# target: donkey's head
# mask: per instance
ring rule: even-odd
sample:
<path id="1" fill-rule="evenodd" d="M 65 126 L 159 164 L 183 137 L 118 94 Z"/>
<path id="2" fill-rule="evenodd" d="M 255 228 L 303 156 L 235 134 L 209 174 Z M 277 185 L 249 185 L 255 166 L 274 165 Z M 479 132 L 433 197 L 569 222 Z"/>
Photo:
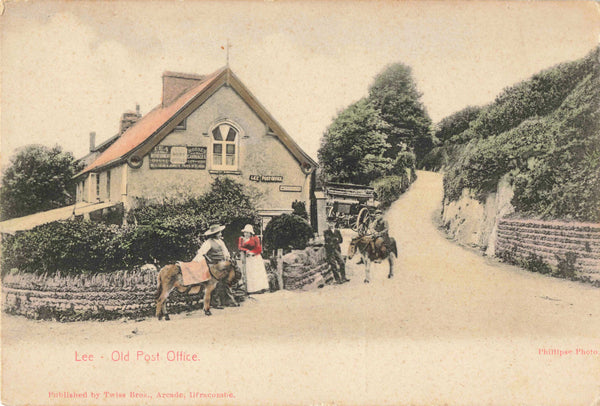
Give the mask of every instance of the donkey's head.
<path id="1" fill-rule="evenodd" d="M 356 254 L 358 247 L 359 242 L 361 238 L 361 236 L 356 236 L 358 237 L 354 237 L 350 242 L 348 249 L 348 259 L 352 259 L 355 254 Z"/>
<path id="2" fill-rule="evenodd" d="M 353 259 L 351 258 L 357 253 L 355 252 L 359 251 L 363 252 L 368 246 L 371 240 L 371 237 L 367 235 L 360 235 L 353 238 L 350 242 L 348 250 L 348 259 Z"/>

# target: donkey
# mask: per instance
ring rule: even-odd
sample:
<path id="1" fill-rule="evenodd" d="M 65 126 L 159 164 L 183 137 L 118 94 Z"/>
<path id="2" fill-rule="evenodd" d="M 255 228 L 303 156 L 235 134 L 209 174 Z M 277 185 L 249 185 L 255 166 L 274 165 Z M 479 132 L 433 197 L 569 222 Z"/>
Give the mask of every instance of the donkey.
<path id="1" fill-rule="evenodd" d="M 388 278 L 392 278 L 394 264 L 397 257 L 397 248 L 395 239 L 391 237 L 389 239 L 389 244 L 386 246 L 382 244 L 378 247 L 376 243 L 375 244 L 376 237 L 369 235 L 360 235 L 353 238 L 350 243 L 348 253 L 348 258 L 351 259 L 356 253 L 358 251 L 365 265 L 365 276 L 364 283 L 370 283 L 370 265 L 372 261 L 378 263 L 387 258 L 389 265 L 389 271 Z"/>
<path id="2" fill-rule="evenodd" d="M 161 321 L 163 314 L 166 320 L 170 320 L 166 306 L 166 302 L 172 290 L 175 289 L 182 293 L 189 293 L 193 290 L 197 293 L 203 286 L 204 290 L 203 309 L 207 317 L 212 314 L 210 310 L 211 294 L 216 287 L 219 281 L 226 284 L 226 292 L 229 297 L 236 306 L 239 306 L 232 293 L 230 288 L 241 278 L 241 273 L 234 261 L 223 261 L 209 266 L 211 278 L 201 283 L 193 285 L 184 285 L 182 273 L 178 264 L 170 264 L 165 266 L 159 271 L 157 291 L 155 295 L 156 301 L 156 316 Z"/>

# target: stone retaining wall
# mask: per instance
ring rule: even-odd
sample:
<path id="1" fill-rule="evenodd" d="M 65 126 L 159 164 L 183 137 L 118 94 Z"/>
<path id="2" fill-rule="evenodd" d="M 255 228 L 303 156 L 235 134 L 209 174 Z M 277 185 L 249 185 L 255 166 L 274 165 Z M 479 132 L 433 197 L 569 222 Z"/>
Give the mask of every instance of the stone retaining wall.
<path id="1" fill-rule="evenodd" d="M 5 276 L 2 282 L 2 307 L 4 312 L 36 319 L 67 321 L 90 320 L 111 320 L 109 319 L 147 317 L 155 315 L 155 301 L 154 296 L 157 289 L 157 270 L 151 267 L 143 270 L 129 272 L 123 271 L 104 274 L 68 276 L 44 276 L 16 273 Z M 203 291 L 195 295 L 181 294 L 175 290 L 170 296 L 167 304 L 169 313 L 176 313 L 202 307 Z"/>
<path id="2" fill-rule="evenodd" d="M 332 283 L 334 279 L 332 270 L 326 260 L 324 247 L 320 246 L 309 246 L 304 250 L 294 251 L 282 257 L 283 265 L 283 289 L 294 290 L 300 289 L 307 290 L 320 287 Z"/>
<path id="3" fill-rule="evenodd" d="M 500 257 L 510 256 L 523 259 L 538 258 L 552 268 L 558 267 L 560 263 L 571 263 L 578 274 L 591 276 L 595 279 L 600 279 L 600 223 L 575 223 L 555 221 L 547 221 L 520 219 L 498 219 L 498 226 L 496 246 L 496 255 Z"/>

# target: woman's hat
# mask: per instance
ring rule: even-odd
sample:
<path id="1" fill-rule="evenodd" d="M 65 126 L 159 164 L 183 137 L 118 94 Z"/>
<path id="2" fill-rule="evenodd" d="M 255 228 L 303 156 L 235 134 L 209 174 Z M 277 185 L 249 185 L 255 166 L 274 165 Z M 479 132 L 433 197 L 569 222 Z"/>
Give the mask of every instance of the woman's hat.
<path id="1" fill-rule="evenodd" d="M 242 228 L 242 233 L 248 232 L 254 235 L 255 234 L 253 228 L 253 226 L 247 223 L 243 230 Z"/>
<path id="2" fill-rule="evenodd" d="M 204 234 L 204 236 L 209 236 L 217 233 L 225 229 L 225 226 L 222 226 L 218 224 L 214 224 L 210 226 L 210 227 Z"/>

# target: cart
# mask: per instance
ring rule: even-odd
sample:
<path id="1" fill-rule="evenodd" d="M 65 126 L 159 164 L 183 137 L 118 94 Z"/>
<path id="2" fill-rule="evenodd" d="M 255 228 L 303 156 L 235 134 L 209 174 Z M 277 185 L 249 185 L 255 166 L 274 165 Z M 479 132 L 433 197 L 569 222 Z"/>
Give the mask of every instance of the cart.
<path id="1" fill-rule="evenodd" d="M 336 228 L 344 228 L 351 229 L 360 234 L 366 234 L 370 224 L 374 217 L 374 212 L 378 206 L 378 202 L 375 199 L 374 189 L 363 185 L 332 183 L 328 183 L 325 189 L 327 200 L 327 216 L 328 222 L 334 224 Z"/>

